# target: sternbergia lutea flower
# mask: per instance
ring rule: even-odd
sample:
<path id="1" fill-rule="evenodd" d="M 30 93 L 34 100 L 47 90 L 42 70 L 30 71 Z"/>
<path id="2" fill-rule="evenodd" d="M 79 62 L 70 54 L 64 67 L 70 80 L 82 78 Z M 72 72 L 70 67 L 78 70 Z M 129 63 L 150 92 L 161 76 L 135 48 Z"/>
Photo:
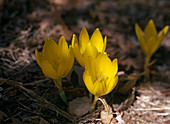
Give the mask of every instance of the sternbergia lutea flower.
<path id="1" fill-rule="evenodd" d="M 103 42 L 103 38 L 99 29 L 97 28 L 92 35 L 90 39 L 89 40 L 89 35 L 86 29 L 86 28 L 83 27 L 79 36 L 79 41 L 78 41 L 76 36 L 74 35 L 73 34 L 72 44 L 73 52 L 75 57 L 79 64 L 83 67 L 85 67 L 85 63 L 87 62 L 89 56 L 93 57 L 91 58 L 95 58 L 100 54 L 101 54 L 105 51 L 106 47 L 107 38 L 106 35 Z"/>
<path id="2" fill-rule="evenodd" d="M 88 59 L 85 64 L 85 70 L 83 74 L 83 79 L 86 86 L 90 93 L 91 92 L 95 97 L 93 103 L 90 108 L 90 112 L 94 110 L 96 103 L 97 100 L 99 100 L 103 103 L 108 114 L 108 119 L 106 120 L 109 120 L 109 115 L 108 108 L 107 104 L 105 100 L 100 98 L 99 97 L 107 94 L 111 92 L 115 87 L 118 81 L 118 76 L 117 74 L 118 70 L 118 66 L 117 59 L 114 59 L 112 62 L 110 59 L 107 55 L 107 53 L 102 53 L 104 54 L 101 54 L 95 58 L 89 56 Z"/>
<path id="3" fill-rule="evenodd" d="M 85 65 L 85 70 L 83 74 L 83 79 L 85 84 L 87 88 L 93 95 L 97 96 L 101 96 L 105 95 L 109 93 L 113 90 L 116 85 L 118 80 L 118 76 L 117 74 L 118 70 L 118 66 L 117 59 L 114 59 L 112 62 L 110 59 L 107 55 L 106 53 L 100 55 L 96 58 L 89 57 L 88 61 Z"/>
<path id="4" fill-rule="evenodd" d="M 159 33 L 157 31 L 154 23 L 153 20 L 150 20 L 144 30 L 144 33 L 141 29 L 137 23 L 135 26 L 136 34 L 141 47 L 145 55 L 145 62 L 144 69 L 147 79 L 148 81 L 149 79 L 149 69 L 148 67 L 151 56 L 154 54 L 159 47 L 161 43 L 169 28 L 169 26 L 164 27 Z"/>
<path id="5" fill-rule="evenodd" d="M 42 71 L 46 77 L 52 78 L 54 80 L 55 84 L 59 90 L 60 95 L 64 100 L 66 103 L 66 98 L 64 93 L 62 87 L 61 79 L 67 75 L 71 69 L 73 65 L 74 61 L 74 57 L 71 46 L 68 47 L 68 45 L 64 37 L 62 35 L 59 40 L 58 44 L 56 44 L 56 42 L 50 38 L 47 38 L 43 47 L 42 54 L 43 55 L 41 55 L 36 48 L 35 53 L 35 57 L 38 64 L 41 67 Z"/>
<path id="6" fill-rule="evenodd" d="M 154 23 L 153 20 L 150 20 L 145 29 L 144 32 L 143 32 L 137 23 L 135 26 L 136 32 L 138 39 L 139 42 L 142 49 L 146 56 L 147 57 L 149 57 L 150 58 L 155 52 L 159 47 L 161 43 L 164 38 L 164 37 L 167 32 L 169 28 L 169 26 L 164 27 L 158 34 Z"/>

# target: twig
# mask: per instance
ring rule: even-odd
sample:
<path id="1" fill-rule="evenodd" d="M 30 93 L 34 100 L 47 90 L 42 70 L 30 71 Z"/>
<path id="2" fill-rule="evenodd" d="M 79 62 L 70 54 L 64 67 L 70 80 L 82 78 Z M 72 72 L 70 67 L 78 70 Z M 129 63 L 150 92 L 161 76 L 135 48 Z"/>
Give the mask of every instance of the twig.
<path id="1" fill-rule="evenodd" d="M 147 108 L 135 109 L 137 111 L 144 111 L 149 110 L 147 111 L 158 110 L 170 110 L 170 107 L 162 107 L 158 108 Z"/>
<path id="2" fill-rule="evenodd" d="M 17 100 L 16 100 L 22 107 L 26 108 L 26 109 L 31 111 L 31 109 L 23 104 Z"/>
<path id="3" fill-rule="evenodd" d="M 41 116 L 45 116 L 43 115 L 41 115 L 43 114 L 36 111 L 30 110 L 26 109 L 28 108 L 23 108 L 19 107 L 17 109 L 27 112 Z M 25 118 L 24 116 L 23 118 Z M 21 118 L 22 118 L 22 117 L 21 116 Z"/>
<path id="4" fill-rule="evenodd" d="M 9 117 L 3 121 L 5 122 L 11 119 L 11 117 L 15 117 L 21 114 L 21 112 L 20 112 L 16 114 L 10 117 Z"/>
<path id="5" fill-rule="evenodd" d="M 32 82 L 30 83 L 26 83 L 22 85 L 26 86 L 31 86 L 39 84 L 46 81 L 51 80 L 47 78 L 45 79 L 44 79 Z"/>
<path id="6" fill-rule="evenodd" d="M 51 109 L 49 110 L 54 111 L 61 115 L 69 120 L 73 122 L 75 122 L 75 119 L 68 113 L 59 108 L 53 104 L 49 102 L 43 98 L 38 95 L 34 92 L 20 85 L 16 85 L 16 87 L 22 90 L 23 91 L 25 91 L 23 93 L 28 97 L 41 105 L 46 108 Z"/>
<path id="7" fill-rule="evenodd" d="M 15 81 L 11 80 L 8 80 L 11 78 L 6 79 L 0 78 L 0 85 L 2 85 L 4 83 L 10 84 L 11 86 L 11 84 L 14 85 L 18 84 L 21 85 L 24 83 Z"/>
<path id="8" fill-rule="evenodd" d="M 97 110 L 93 111 L 93 112 L 86 115 L 82 117 L 81 117 L 76 121 L 77 123 L 83 120 L 87 120 L 85 119 L 90 118 L 96 115 L 96 113 L 102 112 L 100 111 L 103 109 L 99 108 Z"/>

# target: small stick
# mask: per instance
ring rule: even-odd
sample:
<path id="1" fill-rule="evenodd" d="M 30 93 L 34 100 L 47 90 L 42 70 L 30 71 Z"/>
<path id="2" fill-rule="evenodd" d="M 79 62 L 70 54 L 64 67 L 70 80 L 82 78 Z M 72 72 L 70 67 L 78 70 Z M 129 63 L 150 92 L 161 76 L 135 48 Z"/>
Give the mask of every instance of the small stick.
<path id="1" fill-rule="evenodd" d="M 8 80 L 11 78 L 6 79 L 0 78 L 0 85 L 2 85 L 4 83 L 10 84 L 11 86 L 11 84 L 14 85 L 16 84 L 21 85 L 24 83 L 15 81 L 11 80 Z"/>
<path id="2" fill-rule="evenodd" d="M 25 86 L 33 86 L 41 83 L 46 81 L 51 80 L 47 78 L 45 79 L 44 79 L 36 81 L 29 83 L 22 84 Z"/>
<path id="3" fill-rule="evenodd" d="M 26 96 L 32 99 L 36 102 L 40 104 L 44 107 L 50 109 L 52 111 L 54 111 L 61 115 L 69 120 L 73 122 L 75 122 L 75 119 L 68 113 L 64 111 L 48 101 L 38 95 L 34 92 L 20 85 L 16 85 L 16 87 L 26 92 L 27 93 L 23 93 L 27 95 Z"/>
<path id="4" fill-rule="evenodd" d="M 161 107 L 159 108 L 147 108 L 135 109 L 134 110 L 139 111 L 143 111 L 150 110 L 148 111 L 157 110 L 170 110 L 170 107 Z"/>

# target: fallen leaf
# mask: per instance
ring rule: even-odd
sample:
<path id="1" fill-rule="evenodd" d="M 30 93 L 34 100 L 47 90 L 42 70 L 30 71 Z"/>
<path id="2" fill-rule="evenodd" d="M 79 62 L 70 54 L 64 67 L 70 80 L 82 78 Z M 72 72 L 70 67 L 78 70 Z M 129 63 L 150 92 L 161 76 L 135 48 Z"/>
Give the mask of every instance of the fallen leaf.
<path id="1" fill-rule="evenodd" d="M 135 60 L 134 62 L 134 59 L 130 58 L 126 58 L 128 59 L 122 60 L 121 64 L 124 65 L 128 66 L 126 68 L 127 71 L 131 69 L 131 68 L 138 69 L 139 69 L 138 65 Z"/>
<path id="2" fill-rule="evenodd" d="M 133 90 L 131 94 L 128 99 L 127 99 L 123 102 L 121 103 L 117 110 L 118 111 L 123 111 L 127 109 L 129 107 L 130 107 L 134 100 L 135 96 L 135 88 L 133 88 Z"/>
<path id="3" fill-rule="evenodd" d="M 117 88 L 116 92 L 120 93 L 121 94 L 127 94 L 128 92 L 129 91 L 135 86 L 136 82 L 138 79 L 140 77 L 144 75 L 144 73 L 136 74 L 131 74 L 127 76 L 128 75 L 122 75 L 121 77 L 120 73 L 118 73 L 120 77 L 119 80 L 118 88 Z"/>
<path id="4" fill-rule="evenodd" d="M 90 99 L 87 97 L 80 97 L 73 100 L 74 101 L 69 102 L 69 106 L 68 109 L 69 113 L 70 113 L 75 116 L 77 117 L 81 117 L 83 115 L 87 114 L 89 110 L 91 104 L 90 103 Z"/>
<path id="5" fill-rule="evenodd" d="M 135 80 L 131 80 L 124 84 L 117 92 L 121 94 L 126 94 L 131 88 L 132 90 L 132 87 L 136 84 L 137 78 L 133 79 Z"/>

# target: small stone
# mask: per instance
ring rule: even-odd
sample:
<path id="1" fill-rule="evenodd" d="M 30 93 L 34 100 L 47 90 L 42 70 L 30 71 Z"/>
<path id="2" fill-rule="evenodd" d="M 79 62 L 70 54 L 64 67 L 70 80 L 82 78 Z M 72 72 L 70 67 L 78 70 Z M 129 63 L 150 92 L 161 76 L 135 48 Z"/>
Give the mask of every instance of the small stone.
<path id="1" fill-rule="evenodd" d="M 69 113 L 70 113 L 75 116 L 78 117 L 80 117 L 88 113 L 91 103 L 90 104 L 90 99 L 87 97 L 79 97 L 73 100 L 74 101 L 69 102 L 69 106 L 68 109 Z"/>

